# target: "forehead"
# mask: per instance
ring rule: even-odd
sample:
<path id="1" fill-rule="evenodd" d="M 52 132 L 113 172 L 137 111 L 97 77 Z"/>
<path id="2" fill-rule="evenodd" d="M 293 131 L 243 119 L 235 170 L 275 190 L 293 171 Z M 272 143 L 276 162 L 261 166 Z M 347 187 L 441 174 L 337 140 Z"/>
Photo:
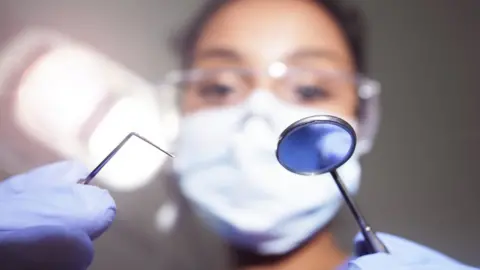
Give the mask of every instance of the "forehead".
<path id="1" fill-rule="evenodd" d="M 350 53 L 341 30 L 330 14 L 318 4 L 307 0 L 236 0 L 229 3 L 220 9 L 206 25 L 197 44 L 195 52 L 196 57 L 204 55 L 211 51 L 223 51 L 233 52 L 246 64 L 254 66 L 266 65 L 271 62 L 280 60 L 299 51 L 314 52 L 311 56 L 317 57 L 321 54 L 329 56 L 341 65 L 351 67 L 352 62 Z"/>

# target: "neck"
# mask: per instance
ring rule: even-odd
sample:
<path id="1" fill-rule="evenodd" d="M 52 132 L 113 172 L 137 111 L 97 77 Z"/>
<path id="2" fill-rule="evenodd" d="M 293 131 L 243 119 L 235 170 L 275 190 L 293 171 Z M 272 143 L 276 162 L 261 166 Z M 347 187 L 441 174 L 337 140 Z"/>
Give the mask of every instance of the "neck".
<path id="1" fill-rule="evenodd" d="M 308 243 L 287 255 L 280 256 L 262 257 L 244 252 L 239 252 L 238 255 L 241 263 L 240 268 L 242 270 L 296 270 L 300 269 L 305 270 L 332 270 L 336 269 L 346 261 L 349 256 L 339 248 L 335 242 L 333 235 L 327 231 L 321 231 L 311 240 Z"/>

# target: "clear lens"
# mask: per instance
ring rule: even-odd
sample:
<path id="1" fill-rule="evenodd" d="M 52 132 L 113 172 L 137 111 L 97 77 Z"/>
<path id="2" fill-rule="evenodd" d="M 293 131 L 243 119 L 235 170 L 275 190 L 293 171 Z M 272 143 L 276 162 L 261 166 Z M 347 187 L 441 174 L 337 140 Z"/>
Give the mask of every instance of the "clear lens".
<path id="1" fill-rule="evenodd" d="M 245 100 L 252 91 L 251 74 L 237 70 L 213 70 L 209 71 L 197 71 L 191 74 L 185 73 L 180 82 L 180 90 L 194 98 L 205 107 L 218 107 L 228 105 L 234 105 L 240 103 Z"/>
<path id="2" fill-rule="evenodd" d="M 356 96 L 356 83 L 355 79 L 338 73 L 307 70 L 302 70 L 292 69 L 285 73 L 284 81 L 280 81 L 279 87 L 276 92 L 278 97 L 293 104 L 319 108 L 326 107 L 346 105 L 354 101 Z"/>

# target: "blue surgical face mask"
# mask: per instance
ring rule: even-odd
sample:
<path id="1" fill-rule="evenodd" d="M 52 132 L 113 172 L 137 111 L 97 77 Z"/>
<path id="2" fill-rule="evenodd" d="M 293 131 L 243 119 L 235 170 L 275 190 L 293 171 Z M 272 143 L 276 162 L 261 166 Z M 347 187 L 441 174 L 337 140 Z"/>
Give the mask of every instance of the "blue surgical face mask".
<path id="1" fill-rule="evenodd" d="M 321 114 L 328 114 L 328 112 L 298 107 L 282 102 L 266 91 L 256 91 L 245 103 L 234 107 L 204 111 L 183 118 L 176 147 L 177 157 L 174 161 L 174 169 L 180 176 L 180 186 L 185 195 L 193 202 L 200 215 L 221 236 L 234 245 L 249 249 L 261 254 L 283 254 L 297 247 L 331 221 L 341 206 L 342 198 L 334 182 L 328 174 L 309 177 L 293 174 L 282 167 L 276 159 L 275 152 L 279 135 L 290 124 L 304 117 Z M 361 170 L 356 154 L 338 170 L 350 192 L 355 193 L 359 186 Z M 354 121 L 348 121 L 355 127 Z"/>

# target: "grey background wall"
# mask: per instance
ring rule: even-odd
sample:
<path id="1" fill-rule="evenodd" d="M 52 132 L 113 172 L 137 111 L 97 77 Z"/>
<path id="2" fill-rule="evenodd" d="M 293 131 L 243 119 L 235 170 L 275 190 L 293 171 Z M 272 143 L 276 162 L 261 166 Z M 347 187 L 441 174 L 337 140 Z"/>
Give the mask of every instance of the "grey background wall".
<path id="1" fill-rule="evenodd" d="M 465 262 L 480 266 L 480 181 L 478 176 L 480 145 L 479 105 L 480 97 L 480 85 L 478 73 L 480 69 L 480 0 L 357 0 L 367 15 L 370 25 L 369 53 L 371 76 L 381 81 L 383 88 L 382 101 L 383 109 L 381 130 L 373 153 L 364 159 L 363 185 L 357 200 L 376 229 L 410 238 L 435 248 Z M 139 0 L 133 1 L 96 0 L 71 1 L 53 0 L 3 0 L 0 5 L 4 31 L 17 25 L 36 24 L 50 26 L 91 44 L 104 53 L 123 63 L 149 80 L 156 81 L 168 70 L 176 66 L 175 58 L 168 50 L 167 39 L 203 1 L 201 0 Z M 339 219 L 339 225 L 349 232 L 342 235 L 342 242 L 347 243 L 354 233 L 353 219 L 344 210 Z M 94 269 L 110 269 L 104 257 L 105 265 L 95 264 Z"/>

